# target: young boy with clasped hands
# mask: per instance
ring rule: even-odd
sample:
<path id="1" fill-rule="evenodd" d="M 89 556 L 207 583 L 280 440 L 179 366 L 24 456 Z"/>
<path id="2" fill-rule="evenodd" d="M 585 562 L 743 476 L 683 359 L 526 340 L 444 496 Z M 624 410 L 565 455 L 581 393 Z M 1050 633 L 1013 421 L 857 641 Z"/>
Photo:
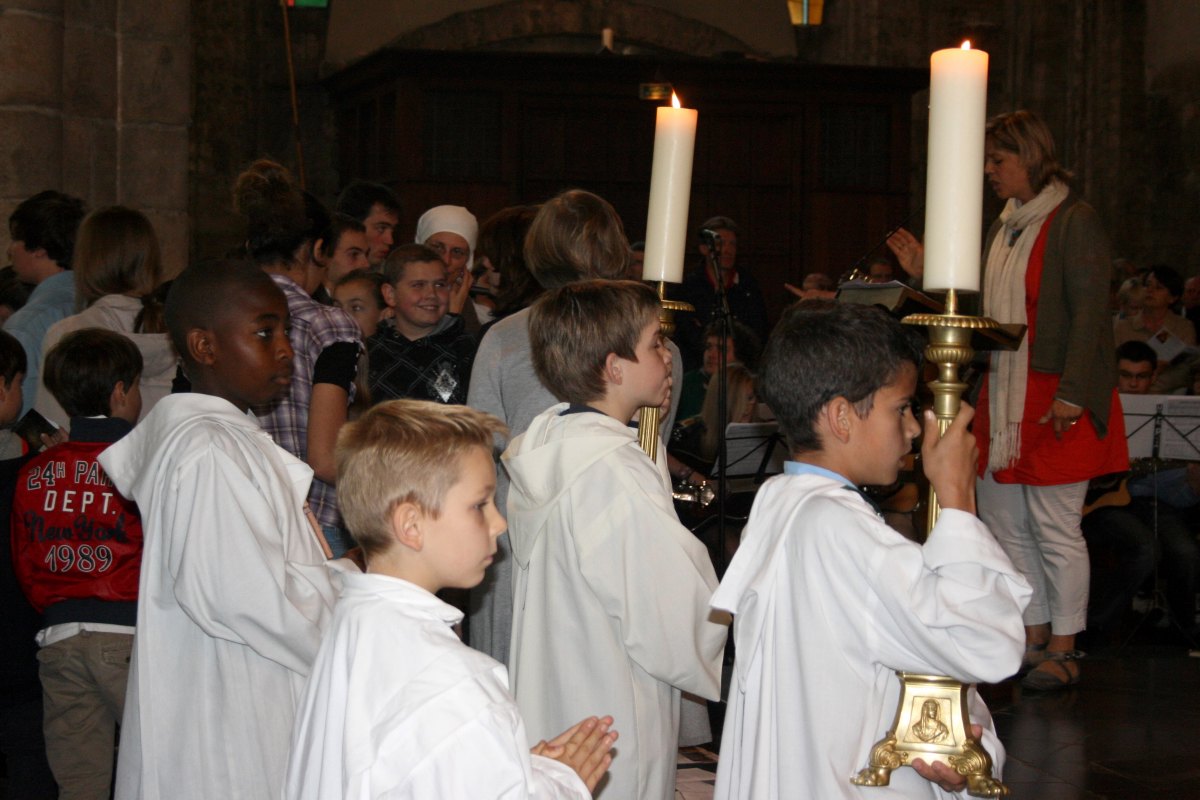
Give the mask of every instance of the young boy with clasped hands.
<path id="1" fill-rule="evenodd" d="M 613 719 L 589 717 L 530 749 L 502 664 L 460 642 L 452 628 L 464 614 L 435 595 L 444 588 L 469 589 L 483 579 L 506 523 L 494 503 L 496 474 L 492 456 L 492 436 L 505 430 L 497 418 L 466 407 L 411 400 L 380 403 L 341 431 L 337 449 L 339 502 L 348 526 L 365 557 L 366 573 L 343 575 L 343 588 L 304 695 L 296 724 L 285 795 L 288 800 L 330 800 L 367 798 L 557 798 L 576 800 L 587 798 L 608 767 L 617 732 L 608 730 Z"/>

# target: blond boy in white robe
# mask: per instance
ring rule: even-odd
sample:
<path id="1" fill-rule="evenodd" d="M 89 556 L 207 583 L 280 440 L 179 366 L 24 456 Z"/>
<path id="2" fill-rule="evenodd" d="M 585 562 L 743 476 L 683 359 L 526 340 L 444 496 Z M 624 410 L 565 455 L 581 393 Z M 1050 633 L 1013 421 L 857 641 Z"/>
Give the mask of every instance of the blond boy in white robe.
<path id="1" fill-rule="evenodd" d="M 400 399 L 378 405 L 340 431 L 337 449 L 339 504 L 348 527 L 364 555 L 367 574 L 346 574 L 332 623 L 319 652 L 298 713 L 284 796 L 290 800 L 486 798 L 587 798 L 608 767 L 617 732 L 608 730 L 613 719 L 590 717 L 571 726 L 565 733 L 529 748 L 522 719 L 508 690 L 504 666 L 460 642 L 451 627 L 462 620 L 462 612 L 438 599 L 435 593 L 444 588 L 466 589 L 479 584 L 492 560 L 505 523 L 494 503 L 496 475 L 491 453 L 493 436 L 506 430 L 498 419 L 469 408 Z"/>

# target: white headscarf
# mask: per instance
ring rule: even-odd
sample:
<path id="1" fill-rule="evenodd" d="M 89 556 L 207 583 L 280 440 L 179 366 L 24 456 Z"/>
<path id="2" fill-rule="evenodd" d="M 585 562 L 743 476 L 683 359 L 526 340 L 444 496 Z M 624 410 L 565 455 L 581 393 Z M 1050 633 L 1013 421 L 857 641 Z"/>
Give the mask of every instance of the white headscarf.
<path id="1" fill-rule="evenodd" d="M 475 216 L 464 207 L 452 205 L 441 205 L 429 209 L 418 219 L 415 241 L 420 244 L 426 244 L 429 238 L 437 233 L 448 232 L 456 234 L 464 238 L 468 244 L 469 254 L 466 268 L 469 272 L 474 266 L 474 254 L 478 231 L 478 224 Z"/>

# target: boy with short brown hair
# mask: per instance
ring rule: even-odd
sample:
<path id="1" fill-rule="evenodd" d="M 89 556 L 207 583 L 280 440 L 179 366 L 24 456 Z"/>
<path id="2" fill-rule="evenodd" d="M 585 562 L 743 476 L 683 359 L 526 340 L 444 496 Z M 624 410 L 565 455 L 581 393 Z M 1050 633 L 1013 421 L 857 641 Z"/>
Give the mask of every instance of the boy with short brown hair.
<path id="1" fill-rule="evenodd" d="M 607 769 L 616 733 L 607 731 L 612 718 L 582 720 L 549 743 L 538 742 L 529 758 L 524 725 L 509 692 L 503 666 L 460 642 L 452 630 L 463 614 L 434 595 L 445 588 L 468 588 L 482 581 L 505 523 L 494 503 L 495 471 L 491 456 L 492 436 L 505 431 L 498 419 L 465 407 L 399 399 L 381 404 L 341 430 L 337 449 L 339 502 L 349 528 L 365 555 L 367 573 L 344 575 L 343 590 L 308 683 L 296 724 L 285 796 L 291 800 L 330 800 L 368 797 L 413 798 L 586 798 Z"/>
<path id="2" fill-rule="evenodd" d="M 642 283 L 627 281 L 584 281 L 547 292 L 533 308 L 528 328 L 536 376 L 563 402 L 541 413 L 501 457 L 512 482 L 508 498 L 514 566 L 514 612 L 510 666 L 516 699 L 534 736 L 546 736 L 597 703 L 608 707 L 622 732 L 622 751 L 601 794 L 602 798 L 673 798 L 681 691 L 716 700 L 726 626 L 709 619 L 708 599 L 717 582 L 706 548 L 675 517 L 664 456 L 651 462 L 628 423 L 639 407 L 663 405 L 671 386 L 671 358 L 662 336 L 657 295 Z"/>
<path id="3" fill-rule="evenodd" d="M 760 365 L 758 392 L 774 411 L 787 438 L 792 460 L 760 488 L 738 549 L 712 601 L 713 608 L 733 613 L 736 652 L 715 795 L 719 799 L 810 798 L 941 797 L 965 787 L 965 779 L 940 761 L 891 772 L 891 791 L 849 783 L 895 718 L 900 686 L 893 670 L 948 675 L 965 683 L 999 682 L 1017 670 L 1025 644 L 1021 616 L 1031 591 L 986 527 L 975 516 L 975 441 L 967 429 L 974 413 L 966 405 L 940 437 L 932 410 L 925 413 L 922 460 L 943 509 L 926 543 L 920 546 L 889 527 L 859 487 L 892 484 L 921 427 L 912 409 L 922 349 L 912 332 L 878 308 L 805 300 L 773 332 Z M 970 732 L 992 756 L 999 776 L 1003 752 L 983 702 L 970 690 L 971 717 L 985 729 Z M 928 718 L 914 731 L 897 735 L 937 738 L 943 732 Z"/>
<path id="4" fill-rule="evenodd" d="M 465 404 L 476 344 L 474 337 L 465 330 L 463 317 L 448 312 L 450 291 L 446 266 L 436 252 L 425 245 L 412 244 L 395 248 L 385 260 L 383 272 L 388 282 L 382 287 L 384 300 L 393 313 L 389 324 L 382 324 L 366 342 L 369 359 L 369 387 L 375 401 L 403 398 L 421 399 L 444 403 Z"/>
<path id="5" fill-rule="evenodd" d="M 117 728 L 122 717 L 134 629 L 142 545 L 142 526 L 136 505 L 118 494 L 96 460 L 101 452 L 131 431 L 141 412 L 140 379 L 143 357 L 132 341 L 116 331 L 86 327 L 67 334 L 45 354 L 42 375 L 44 385 L 71 422 L 70 440 L 46 449 L 26 463 L 17 476 L 12 515 L 12 562 L 23 592 L 42 617 L 37 636 L 47 757 L 62 797 L 107 797 L 111 785 Z"/>

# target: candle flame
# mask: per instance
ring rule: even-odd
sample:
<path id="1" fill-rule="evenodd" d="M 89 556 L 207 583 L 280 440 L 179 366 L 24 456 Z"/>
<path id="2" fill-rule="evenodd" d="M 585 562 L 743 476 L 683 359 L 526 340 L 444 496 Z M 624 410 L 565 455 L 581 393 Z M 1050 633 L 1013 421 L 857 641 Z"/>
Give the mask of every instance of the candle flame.
<path id="1" fill-rule="evenodd" d="M 681 108 L 681 103 L 676 93 L 673 90 L 672 95 L 672 107 L 677 109 Z"/>
<path id="2" fill-rule="evenodd" d="M 971 45 L 970 40 L 964 40 L 963 44 L 961 45 L 961 49 L 966 50 L 971 50 Z"/>

